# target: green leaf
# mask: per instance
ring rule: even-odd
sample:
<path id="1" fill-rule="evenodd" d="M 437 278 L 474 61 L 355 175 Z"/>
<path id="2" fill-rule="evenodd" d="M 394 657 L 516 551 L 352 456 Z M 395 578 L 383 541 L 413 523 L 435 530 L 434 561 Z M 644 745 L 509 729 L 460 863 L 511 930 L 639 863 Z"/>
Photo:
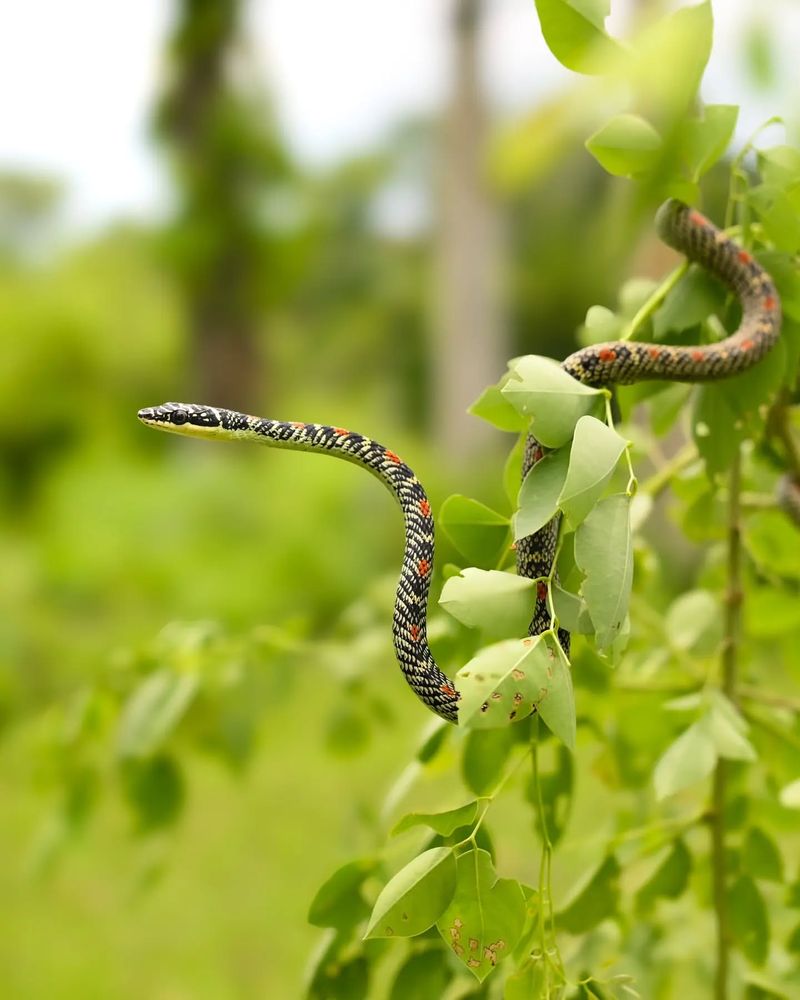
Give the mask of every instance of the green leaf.
<path id="1" fill-rule="evenodd" d="M 375 872 L 378 866 L 374 858 L 364 858 L 347 863 L 335 871 L 318 890 L 310 906 L 307 919 L 313 926 L 345 929 L 353 926 L 369 915 L 370 910 L 361 893 L 361 888 L 365 880 Z"/>
<path id="2" fill-rule="evenodd" d="M 536 780 L 532 775 L 526 790 L 526 798 L 534 810 L 536 830 L 543 839 L 546 831 L 551 843 L 555 846 L 562 837 L 569 817 L 572 800 L 575 767 L 573 756 L 565 746 L 561 745 L 548 763 L 547 756 L 543 753 L 537 767 L 538 789 Z M 539 805 L 540 799 L 541 792 L 541 810 Z"/>
<path id="3" fill-rule="evenodd" d="M 735 105 L 707 105 L 703 107 L 702 118 L 688 120 L 685 124 L 682 137 L 684 159 L 694 180 L 706 173 L 724 154 L 733 136 L 738 116 L 739 108 Z"/>
<path id="4" fill-rule="evenodd" d="M 800 602 L 795 594 L 775 587 L 762 586 L 748 591 L 746 604 L 744 608 L 747 634 L 757 638 L 772 638 L 792 632 L 800 626 Z"/>
<path id="5" fill-rule="evenodd" d="M 484 795 L 491 792 L 503 775 L 504 768 L 515 742 L 515 735 L 509 727 L 504 729 L 481 730 L 475 729 L 468 732 L 464 745 L 461 761 L 462 776 L 467 787 L 476 795 Z"/>
<path id="6" fill-rule="evenodd" d="M 800 579 L 800 548 L 797 544 L 797 530 L 781 511 L 773 510 L 755 512 L 746 520 L 744 528 L 744 539 L 747 550 L 758 565 L 771 577 L 775 575 L 786 577 L 795 580 Z"/>
<path id="7" fill-rule="evenodd" d="M 784 878 L 783 863 L 779 850 L 775 842 L 759 827 L 750 827 L 746 833 L 742 849 L 742 863 L 746 872 L 753 877 L 775 882 L 782 883 Z"/>
<path id="8" fill-rule="evenodd" d="M 577 422 L 570 453 L 569 466 L 565 482 L 557 502 L 573 527 L 577 527 L 592 509 L 603 492 L 627 446 L 625 440 L 614 430 L 592 416 L 583 416 Z"/>
<path id="9" fill-rule="evenodd" d="M 683 594 L 672 603 L 667 611 L 664 623 L 665 631 L 672 646 L 683 651 L 695 650 L 705 653 L 711 652 L 721 639 L 721 611 L 717 599 L 710 591 L 696 590 Z"/>
<path id="10" fill-rule="evenodd" d="M 465 568 L 458 576 L 450 578 L 445 582 L 439 602 L 447 612 L 463 624 L 471 628 L 481 628 L 493 635 L 518 635 L 526 631 L 530 620 L 535 599 L 535 583 L 531 580 L 502 571 Z"/>
<path id="11" fill-rule="evenodd" d="M 121 771 L 122 783 L 126 797 L 136 814 L 139 830 L 147 832 L 170 825 L 178 818 L 185 802 L 186 789 L 182 771 L 173 757 L 161 753 L 153 757 L 144 759 L 128 758 L 123 763 Z"/>
<path id="12" fill-rule="evenodd" d="M 368 991 L 369 971 L 366 959 L 361 955 L 351 958 L 345 957 L 353 952 L 349 947 L 349 934 L 330 930 L 326 933 L 312 959 L 308 986 L 304 1000 L 366 1000 Z"/>
<path id="13" fill-rule="evenodd" d="M 482 419 L 501 430 L 517 432 L 524 431 L 529 421 L 517 411 L 502 394 L 500 385 L 489 386 L 474 403 L 468 408 L 468 412 Z"/>
<path id="14" fill-rule="evenodd" d="M 668 854 L 650 878 L 637 894 L 637 903 L 644 910 L 651 908 L 657 898 L 675 899 L 682 895 L 688 884 L 692 863 L 691 856 L 682 839 L 677 837 Z"/>
<path id="15" fill-rule="evenodd" d="M 736 708 L 722 693 L 717 691 L 707 694 L 711 704 L 710 713 L 699 722 L 706 725 L 719 757 L 728 759 L 752 762 L 758 757 L 746 734 L 748 726 Z"/>
<path id="16" fill-rule="evenodd" d="M 479 502 L 460 495 L 453 495 L 446 500 L 442 506 L 439 517 L 439 524 L 455 547 L 472 565 L 491 567 L 497 565 L 501 553 L 508 542 L 509 528 L 509 520 L 505 517 Z"/>
<path id="17" fill-rule="evenodd" d="M 188 708 L 198 689 L 197 675 L 185 673 L 180 674 L 167 670 L 160 670 L 145 678 L 133 693 L 124 706 L 120 718 L 117 741 L 117 753 L 123 757 L 142 757 L 154 753 L 169 736 Z"/>
<path id="18" fill-rule="evenodd" d="M 618 908 L 620 867 L 614 855 L 609 855 L 573 895 L 566 908 L 557 915 L 557 925 L 574 935 L 585 933 L 604 920 L 616 914 Z"/>
<path id="19" fill-rule="evenodd" d="M 711 315 L 722 311 L 725 304 L 725 292 L 722 286 L 704 270 L 693 264 L 677 284 L 669 292 L 653 318 L 653 331 L 655 339 L 662 340 L 671 332 L 679 333 L 699 325 Z"/>
<path id="20" fill-rule="evenodd" d="M 391 879 L 378 896 L 369 921 L 365 938 L 401 936 L 406 937 L 422 933 L 434 924 L 452 899 L 456 884 L 456 861 L 451 849 L 443 846 L 427 850 L 415 858 Z"/>
<path id="21" fill-rule="evenodd" d="M 509 722 L 518 721 L 537 709 L 550 729 L 572 749 L 575 736 L 574 701 L 569 666 L 558 643 L 550 633 L 521 640 L 509 640 L 484 648 L 455 676 L 461 694 L 460 720 L 462 725 L 483 729 L 507 726 Z"/>
<path id="22" fill-rule="evenodd" d="M 503 485 L 506 496 L 511 504 L 516 507 L 522 479 L 522 468 L 527 434 L 521 434 L 506 460 L 503 471 Z"/>
<path id="23" fill-rule="evenodd" d="M 662 139 L 657 130 L 647 121 L 638 115 L 625 113 L 617 115 L 605 124 L 586 141 L 586 148 L 607 172 L 615 176 L 634 177 L 644 174 L 651 170 L 658 161 L 662 143 Z"/>
<path id="24" fill-rule="evenodd" d="M 575 535 L 575 559 L 586 578 L 583 583 L 582 592 L 596 631 L 598 648 L 608 648 L 620 633 L 626 617 L 632 581 L 633 561 L 630 522 L 630 498 L 621 494 L 602 499 L 578 528 Z"/>
<path id="25" fill-rule="evenodd" d="M 604 22 L 609 10 L 609 0 L 535 0 L 544 39 L 550 50 L 562 65 L 574 71 L 587 74 L 602 72 L 619 50 L 619 45 L 604 32 Z"/>
<path id="26" fill-rule="evenodd" d="M 599 305 L 593 305 L 588 309 L 584 325 L 579 329 L 578 336 L 581 346 L 587 346 L 619 339 L 625 329 L 625 320 L 621 317 L 606 307 Z"/>
<path id="27" fill-rule="evenodd" d="M 389 996 L 389 1000 L 440 1000 L 451 978 L 451 974 L 445 954 L 438 948 L 429 948 L 423 951 L 412 953 L 400 968 L 394 980 Z"/>
<path id="28" fill-rule="evenodd" d="M 510 366 L 510 375 L 502 390 L 503 394 L 521 414 L 532 417 L 531 431 L 546 448 L 559 448 L 570 440 L 575 426 L 580 417 L 590 413 L 597 408 L 602 397 L 602 391 L 584 385 L 565 372 L 558 363 L 548 358 L 532 355 L 515 359 Z"/>
<path id="29" fill-rule="evenodd" d="M 533 534 L 538 531 L 558 513 L 558 500 L 566 480 L 570 457 L 569 449 L 562 448 L 548 454 L 531 468 L 525 478 L 519 491 L 519 508 L 513 517 L 514 539 L 518 540 Z"/>
<path id="30" fill-rule="evenodd" d="M 416 752 L 416 760 L 422 764 L 426 764 L 435 758 L 446 743 L 453 730 L 451 726 L 442 719 L 436 718 L 431 720 L 423 735 L 422 741 Z"/>
<path id="31" fill-rule="evenodd" d="M 540 1000 L 547 995 L 547 965 L 543 958 L 531 958 L 526 960 L 515 973 L 506 980 L 503 1000 Z"/>
<path id="32" fill-rule="evenodd" d="M 559 624 L 571 633 L 590 635 L 594 633 L 594 627 L 585 602 L 579 596 L 565 590 L 556 584 L 552 592 L 554 608 Z"/>
<path id="33" fill-rule="evenodd" d="M 481 983 L 504 958 L 508 956 L 522 933 L 526 910 L 525 898 L 519 883 L 513 880 L 497 878 L 490 855 L 485 851 L 474 848 L 458 856 L 456 890 L 448 907 L 437 922 L 438 929 L 447 945 Z"/>
<path id="34" fill-rule="evenodd" d="M 412 813 L 405 816 L 396 824 L 390 834 L 394 836 L 420 825 L 428 826 L 443 836 L 449 836 L 459 827 L 472 825 L 477 814 L 478 800 L 473 800 L 459 807 L 438 813 Z"/>
<path id="35" fill-rule="evenodd" d="M 730 466 L 737 452 L 744 435 L 744 428 L 719 385 L 703 385 L 698 388 L 696 398 L 697 402 L 692 417 L 692 427 L 693 437 L 700 454 L 704 459 L 709 477 L 725 472 Z"/>
<path id="36" fill-rule="evenodd" d="M 794 146 L 780 145 L 758 152 L 758 166 L 759 172 L 768 188 L 776 188 L 793 189 L 800 181 L 800 152 Z"/>
<path id="37" fill-rule="evenodd" d="M 794 253 L 800 248 L 800 213 L 794 199 L 778 186 L 773 184 L 762 184 L 749 189 L 748 200 L 757 213 L 768 236 L 778 250 Z"/>
<path id="38" fill-rule="evenodd" d="M 748 959 L 756 965 L 763 965 L 767 958 L 769 943 L 769 924 L 767 910 L 762 896 L 753 879 L 746 875 L 741 875 L 730 889 L 728 897 L 731 933 L 735 943 Z"/>
<path id="39" fill-rule="evenodd" d="M 654 773 L 654 781 L 657 800 L 661 800 L 707 777 L 713 769 L 717 760 L 717 749 L 704 719 L 694 723 L 671 744 L 657 762 Z"/>
<path id="40" fill-rule="evenodd" d="M 796 809 L 800 809 L 800 778 L 783 788 L 780 793 L 779 798 L 780 803 L 786 808 Z"/>

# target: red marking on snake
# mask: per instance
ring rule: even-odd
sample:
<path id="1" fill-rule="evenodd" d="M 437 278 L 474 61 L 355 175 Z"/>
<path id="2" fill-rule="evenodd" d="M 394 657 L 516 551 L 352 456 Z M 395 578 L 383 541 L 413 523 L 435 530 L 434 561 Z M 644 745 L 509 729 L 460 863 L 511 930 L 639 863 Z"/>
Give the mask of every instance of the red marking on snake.
<path id="1" fill-rule="evenodd" d="M 416 642 L 419 640 L 420 628 L 418 625 L 411 625 L 408 630 L 412 641 Z"/>
<path id="2" fill-rule="evenodd" d="M 543 457 L 543 450 L 538 446 L 533 449 L 532 456 L 533 461 L 536 462 L 540 461 Z"/>
<path id="3" fill-rule="evenodd" d="M 745 264 L 750 264 L 753 259 L 751 254 L 745 250 L 740 250 L 738 253 L 738 257 L 739 261 Z"/>
<path id="4" fill-rule="evenodd" d="M 547 585 L 543 581 L 539 581 L 536 586 L 537 598 L 540 601 L 545 601 L 547 597 Z"/>
<path id="5" fill-rule="evenodd" d="M 400 463 L 401 461 L 398 455 L 390 450 L 385 450 L 385 457 L 391 462 L 396 463 Z"/>
<path id="6" fill-rule="evenodd" d="M 661 352 L 660 348 L 651 345 L 648 349 L 648 353 L 652 359 L 656 359 L 660 356 Z"/>
<path id="7" fill-rule="evenodd" d="M 439 690 L 449 697 L 457 697 L 457 692 L 451 685 L 447 684 L 442 684 Z"/>
<path id="8" fill-rule="evenodd" d="M 295 421 L 291 422 L 291 426 L 295 427 L 296 428 L 305 428 L 306 424 L 303 422 L 293 422 Z"/>
<path id="9" fill-rule="evenodd" d="M 742 351 L 747 351 L 751 350 L 754 346 L 754 342 L 750 339 L 745 339 L 747 340 L 742 341 L 740 346 Z"/>
<path id="10" fill-rule="evenodd" d="M 616 349 L 608 348 L 604 348 L 599 351 L 599 356 L 600 360 L 605 361 L 612 361 L 616 359 L 617 355 Z"/>
<path id="11" fill-rule="evenodd" d="M 421 499 L 418 504 L 420 510 L 422 514 L 426 517 L 430 516 L 431 509 L 429 503 L 427 499 Z"/>
<path id="12" fill-rule="evenodd" d="M 776 299 L 770 295 L 765 297 L 763 304 L 765 309 L 769 310 L 773 310 L 776 306 Z"/>
<path id="13" fill-rule="evenodd" d="M 516 551 L 517 549 L 517 544 L 518 543 L 514 542 L 510 545 L 510 550 L 512 551 Z"/>
<path id="14" fill-rule="evenodd" d="M 702 361 L 704 356 L 704 352 L 698 349 L 694 349 L 691 353 L 693 360 L 698 361 Z"/>
<path id="15" fill-rule="evenodd" d="M 701 213 L 693 209 L 689 214 L 690 221 L 696 225 L 701 226 L 708 225 L 708 219 Z"/>
<path id="16" fill-rule="evenodd" d="M 423 577 L 427 575 L 430 569 L 430 563 L 424 558 L 419 560 L 418 565 L 418 570 L 419 574 Z"/>
<path id="17" fill-rule="evenodd" d="M 334 427 L 332 432 L 338 436 L 347 436 L 350 432 L 346 429 L 339 427 Z"/>

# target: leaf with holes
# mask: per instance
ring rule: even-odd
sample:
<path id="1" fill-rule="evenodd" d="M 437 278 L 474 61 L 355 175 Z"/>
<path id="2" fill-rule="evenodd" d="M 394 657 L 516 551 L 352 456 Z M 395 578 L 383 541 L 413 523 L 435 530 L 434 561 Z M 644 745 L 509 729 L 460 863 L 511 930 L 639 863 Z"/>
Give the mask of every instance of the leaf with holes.
<path id="1" fill-rule="evenodd" d="M 461 695 L 460 717 L 462 725 L 477 729 L 496 728 L 524 718 L 536 708 L 553 732 L 570 747 L 574 748 L 574 700 L 569 666 L 555 638 L 550 634 L 519 640 L 508 640 L 483 649 L 455 676 Z"/>
<path id="2" fill-rule="evenodd" d="M 593 508 L 603 492 L 627 446 L 625 440 L 614 430 L 592 416 L 584 416 L 577 423 L 571 448 L 567 476 L 557 502 L 572 526 L 577 527 Z"/>
<path id="3" fill-rule="evenodd" d="M 451 615 L 463 624 L 471 628 L 481 628 L 493 635 L 518 635 L 524 633 L 527 629 L 535 596 L 535 584 L 532 580 L 502 571 L 465 568 L 458 576 L 452 577 L 445 582 L 439 601 L 440 605 Z"/>
<path id="4" fill-rule="evenodd" d="M 622 630 L 626 618 L 632 582 L 633 564 L 633 553 L 630 523 L 630 497 L 620 494 L 601 500 L 577 529 L 575 537 L 575 560 L 586 577 L 582 586 L 582 593 L 596 631 L 597 646 L 601 649 L 610 647 Z"/>
<path id="5" fill-rule="evenodd" d="M 365 938 L 401 936 L 406 937 L 422 933 L 435 923 L 452 899 L 456 884 L 456 862 L 452 850 L 447 847 L 438 847 L 426 851 L 415 858 L 391 879 L 378 896 L 372 911 Z"/>
<path id="6" fill-rule="evenodd" d="M 526 911 L 525 899 L 521 886 L 514 880 L 498 878 L 488 852 L 477 848 L 461 854 L 457 860 L 457 879 L 455 893 L 448 907 L 437 922 L 438 929 L 447 945 L 478 980 L 483 981 L 504 958 L 508 956 L 522 933 Z"/>
<path id="7" fill-rule="evenodd" d="M 559 364 L 551 359 L 533 355 L 517 358 L 510 366 L 510 376 L 501 391 L 518 411 L 532 418 L 531 431 L 544 447 L 559 448 L 570 440 L 577 422 L 581 417 L 598 409 L 604 391 L 586 386 L 565 372 Z"/>

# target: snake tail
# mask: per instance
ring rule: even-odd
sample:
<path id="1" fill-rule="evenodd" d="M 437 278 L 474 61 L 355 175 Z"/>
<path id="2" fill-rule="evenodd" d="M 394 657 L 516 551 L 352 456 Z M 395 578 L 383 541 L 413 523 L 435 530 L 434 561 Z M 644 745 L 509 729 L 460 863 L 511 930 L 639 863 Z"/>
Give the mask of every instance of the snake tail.
<path id="1" fill-rule="evenodd" d="M 310 423 L 277 421 L 206 405 L 169 402 L 162 405 L 140 410 L 138 416 L 147 426 L 187 436 L 236 441 L 249 440 L 275 448 L 329 454 L 365 468 L 380 480 L 396 498 L 403 512 L 405 528 L 405 547 L 394 607 L 392 628 L 395 653 L 404 676 L 410 687 L 426 706 L 449 722 L 457 723 L 459 694 L 453 683 L 438 667 L 428 645 L 426 629 L 427 604 L 434 557 L 434 525 L 429 501 L 423 488 L 411 469 L 395 453 L 369 438 L 342 428 Z"/>
<path id="2" fill-rule="evenodd" d="M 598 387 L 657 379 L 681 382 L 706 382 L 724 379 L 748 370 L 769 352 L 779 338 L 781 321 L 780 300 L 773 281 L 750 252 L 738 245 L 703 215 L 677 200 L 669 200 L 657 211 L 656 228 L 661 240 L 718 278 L 737 297 L 742 309 L 741 324 L 731 335 L 716 343 L 693 346 L 684 346 L 622 341 L 594 344 L 571 354 L 561 366 L 578 381 Z M 539 580 L 535 607 L 529 629 L 530 635 L 538 635 L 550 628 L 547 587 L 557 543 L 559 524 L 558 516 L 534 534 L 516 542 L 517 574 Z M 533 435 L 527 436 L 522 469 L 523 479 L 546 452 Z M 800 505 L 795 490 L 785 485 L 780 499 L 792 516 L 800 517 Z M 569 633 L 560 628 L 558 637 L 565 652 L 569 654 Z"/>

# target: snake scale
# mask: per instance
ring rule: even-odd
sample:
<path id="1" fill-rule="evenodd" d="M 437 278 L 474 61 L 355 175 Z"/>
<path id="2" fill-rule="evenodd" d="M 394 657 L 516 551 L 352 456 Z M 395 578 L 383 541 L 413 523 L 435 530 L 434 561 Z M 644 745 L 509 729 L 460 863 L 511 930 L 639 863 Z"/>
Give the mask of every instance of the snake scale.
<path id="1" fill-rule="evenodd" d="M 428 707 L 447 721 L 458 722 L 458 693 L 453 682 L 438 667 L 428 645 L 426 630 L 427 604 L 434 557 L 434 526 L 429 499 L 414 473 L 395 453 L 369 438 L 342 428 L 312 423 L 277 421 L 206 405 L 171 402 L 140 410 L 138 416 L 147 426 L 184 435 L 224 440 L 251 440 L 272 447 L 329 454 L 361 466 L 375 475 L 396 497 L 404 515 L 405 547 L 393 614 L 393 637 L 396 656 L 409 686 Z M 631 383 L 651 379 L 697 382 L 721 379 L 746 370 L 761 359 L 777 341 L 780 328 L 779 300 L 774 284 L 755 259 L 698 212 L 673 199 L 660 208 L 656 223 L 660 238 L 727 284 L 742 304 L 742 320 L 736 332 L 718 343 L 692 347 L 618 341 L 593 345 L 571 355 L 562 363 L 565 370 L 579 381 L 596 386 Z M 539 581 L 530 635 L 540 634 L 550 627 L 546 587 L 541 578 L 549 576 L 559 526 L 556 519 L 535 534 L 517 542 L 517 573 Z M 544 448 L 529 434 L 523 462 L 523 476 L 543 457 Z M 559 639 L 568 648 L 569 635 L 561 629 Z"/>

